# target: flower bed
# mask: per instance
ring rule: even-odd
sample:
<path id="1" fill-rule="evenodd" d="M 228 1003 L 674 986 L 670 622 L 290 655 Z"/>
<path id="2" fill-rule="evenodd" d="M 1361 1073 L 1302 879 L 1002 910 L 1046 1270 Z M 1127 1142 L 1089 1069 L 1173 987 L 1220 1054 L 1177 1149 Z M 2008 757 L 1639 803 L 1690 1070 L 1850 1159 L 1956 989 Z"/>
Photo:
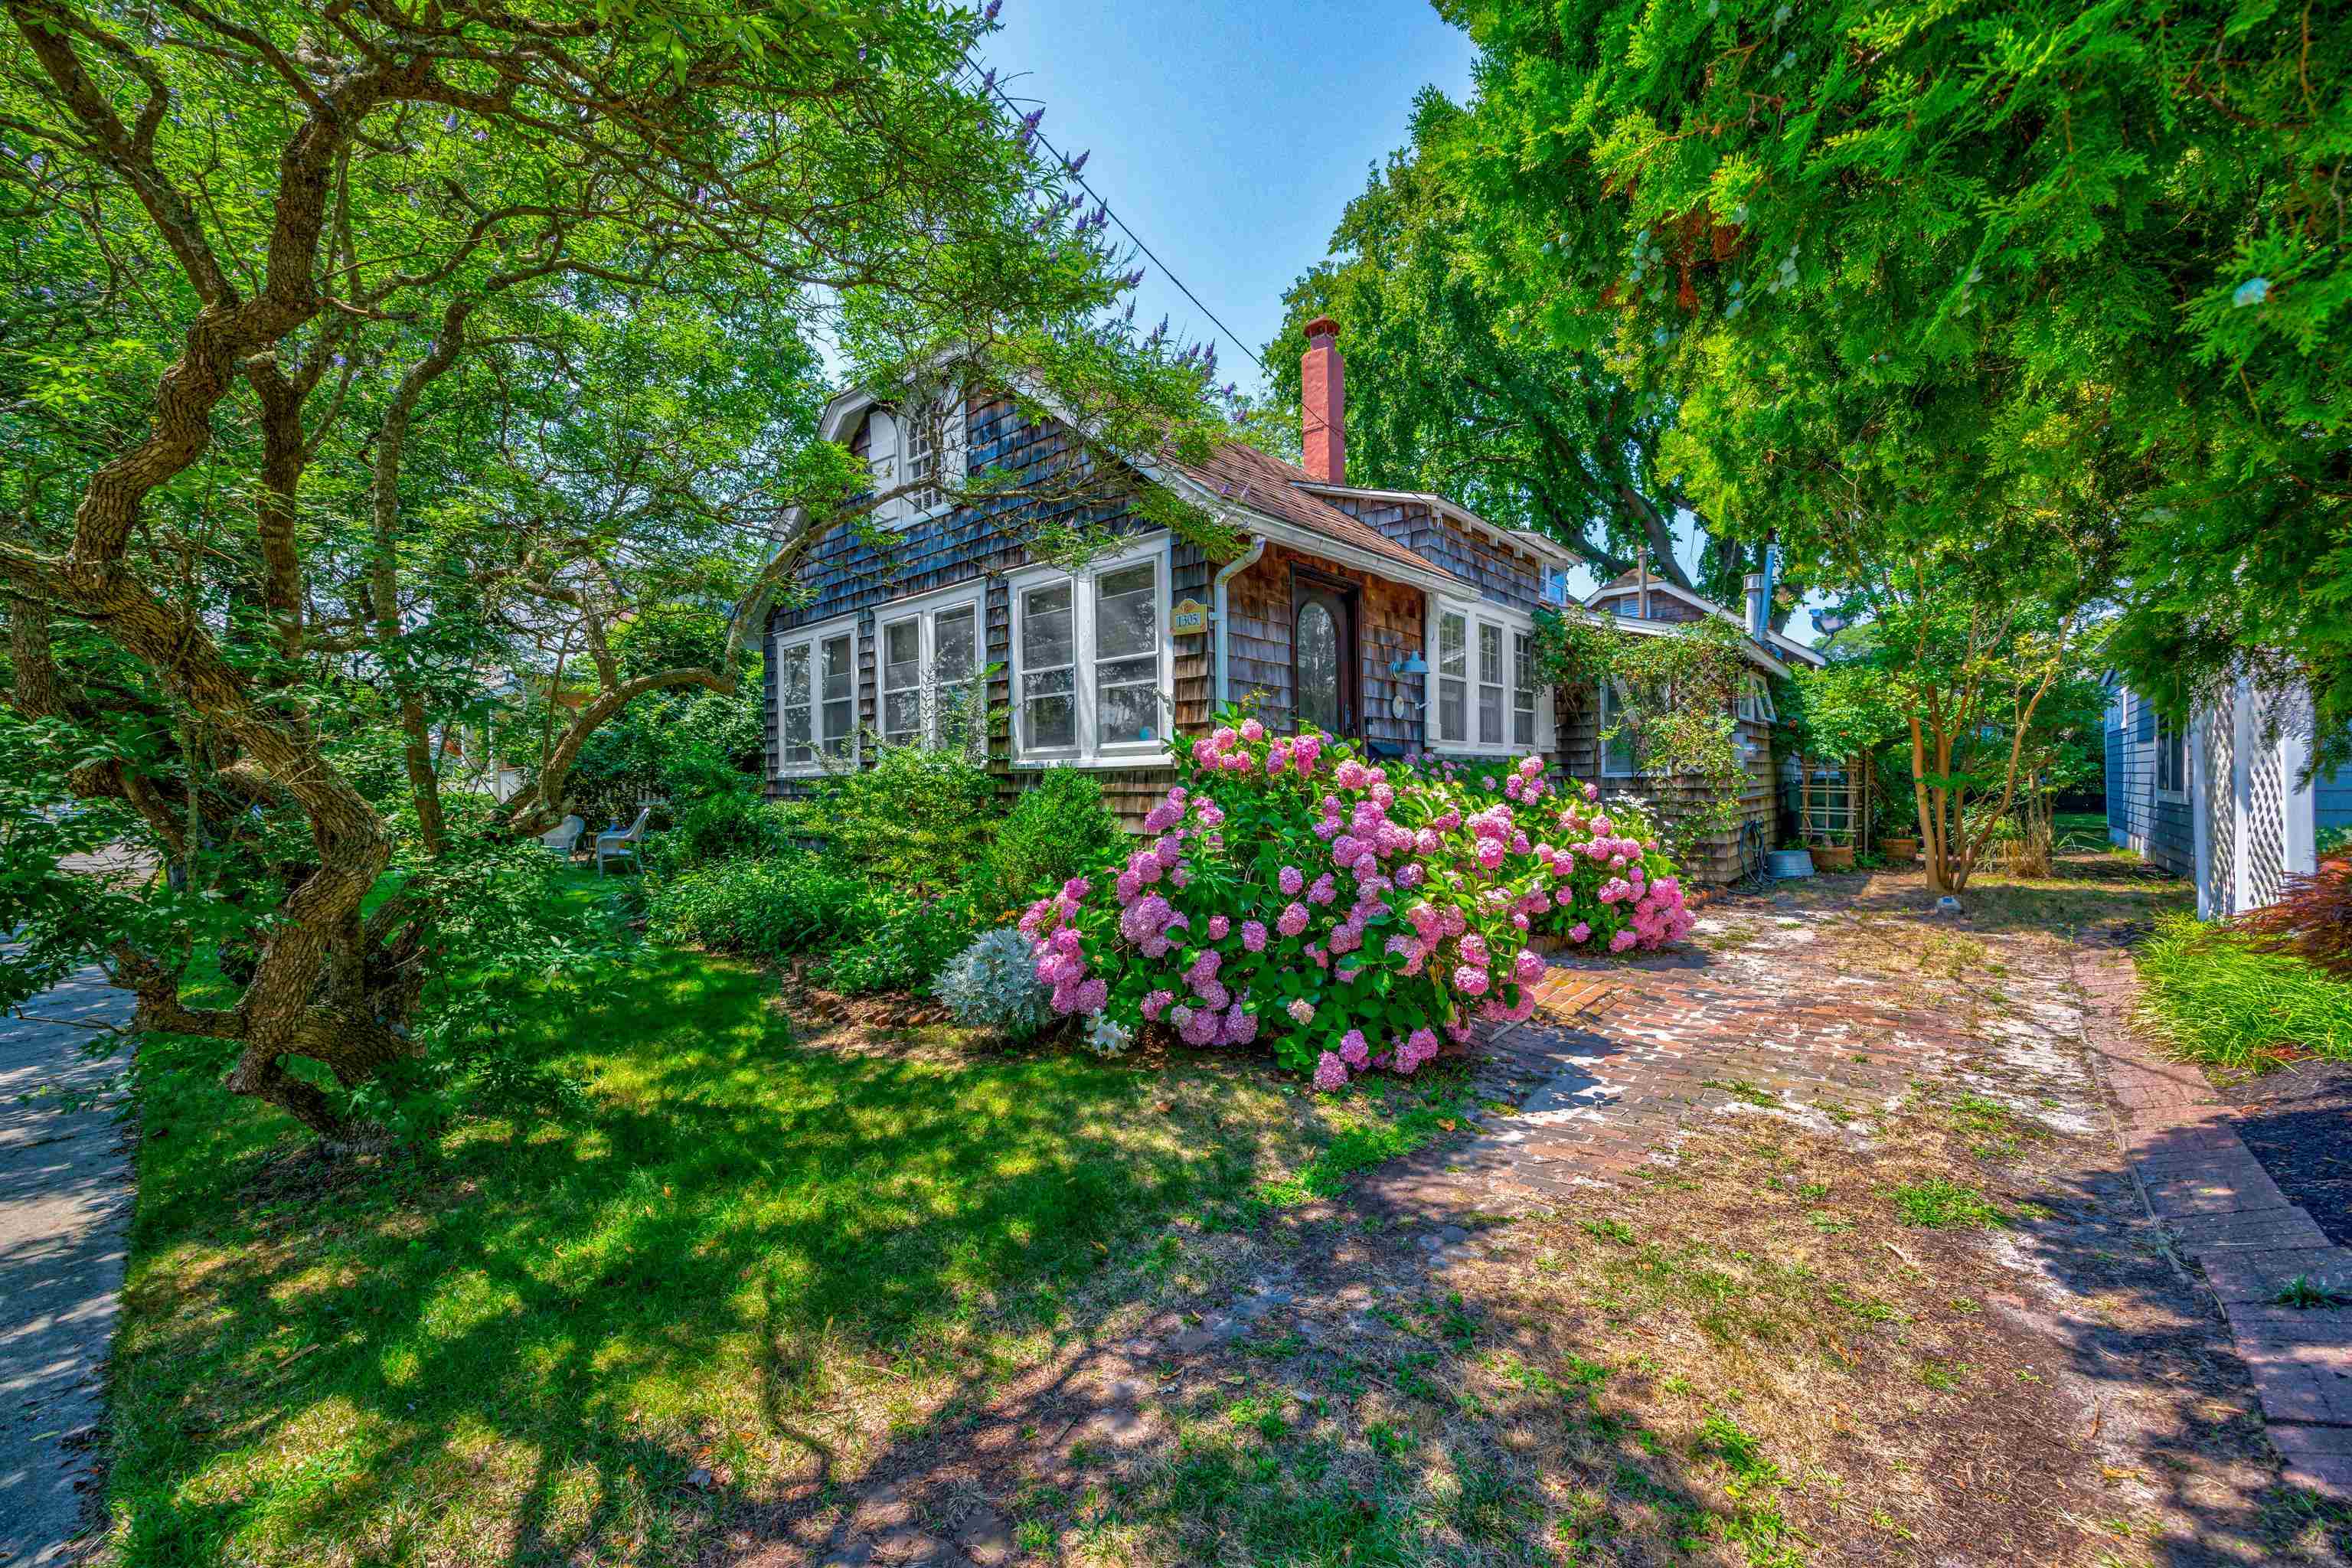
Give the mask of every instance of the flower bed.
<path id="1" fill-rule="evenodd" d="M 1121 1050 L 1145 1027 L 1167 1027 L 1190 1045 L 1269 1046 L 1278 1062 L 1333 1089 L 1362 1070 L 1413 1071 L 1477 1019 L 1525 1018 L 1544 962 L 1528 944 L 1536 931 L 1620 952 L 1677 941 L 1690 925 L 1677 879 L 1649 830 L 1554 789 L 1533 756 L 1495 773 L 1491 796 L 1438 768 L 1370 767 L 1346 743 L 1318 734 L 1274 738 L 1253 718 L 1199 739 L 1180 761 L 1181 781 L 1146 819 L 1151 843 L 1030 907 L 1020 922 L 1056 1013 L 1077 1016 L 1095 1049 Z"/>

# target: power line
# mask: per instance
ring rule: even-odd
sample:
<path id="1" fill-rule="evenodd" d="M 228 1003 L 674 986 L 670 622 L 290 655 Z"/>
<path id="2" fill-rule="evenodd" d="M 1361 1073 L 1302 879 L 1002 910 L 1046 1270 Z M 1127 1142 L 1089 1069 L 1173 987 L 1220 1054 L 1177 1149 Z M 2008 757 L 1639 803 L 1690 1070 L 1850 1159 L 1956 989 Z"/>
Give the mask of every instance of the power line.
<path id="1" fill-rule="evenodd" d="M 1066 175 L 1079 185 L 1160 271 L 1238 348 L 1264 373 L 1268 370 L 1257 353 L 1234 332 L 1110 206 L 1108 203 L 1041 132 L 1033 128 L 1030 133 L 1061 165 Z M 989 76 L 982 75 L 980 79 L 1016 119 L 1025 118 L 1005 90 Z M 967 55 L 966 68 L 979 75 L 975 63 Z"/>

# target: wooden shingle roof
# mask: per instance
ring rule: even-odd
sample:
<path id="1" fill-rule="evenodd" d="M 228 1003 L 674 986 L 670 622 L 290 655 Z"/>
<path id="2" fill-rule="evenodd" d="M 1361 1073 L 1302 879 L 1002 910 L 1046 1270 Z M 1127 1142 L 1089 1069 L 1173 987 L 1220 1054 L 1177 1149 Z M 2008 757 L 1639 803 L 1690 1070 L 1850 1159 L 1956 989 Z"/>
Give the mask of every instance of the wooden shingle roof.
<path id="1" fill-rule="evenodd" d="M 1313 479 L 1304 469 L 1274 458 L 1243 442 L 1231 441 L 1221 444 L 1205 461 L 1176 465 L 1193 481 L 1231 502 L 1422 573 L 1460 579 L 1445 569 L 1298 486 Z"/>

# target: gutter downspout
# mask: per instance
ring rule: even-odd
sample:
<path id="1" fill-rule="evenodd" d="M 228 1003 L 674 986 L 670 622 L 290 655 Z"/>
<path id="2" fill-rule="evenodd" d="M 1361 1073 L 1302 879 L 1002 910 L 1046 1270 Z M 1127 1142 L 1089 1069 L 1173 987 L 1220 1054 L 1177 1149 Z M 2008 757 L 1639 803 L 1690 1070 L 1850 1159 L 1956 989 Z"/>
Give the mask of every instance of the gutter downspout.
<path id="1" fill-rule="evenodd" d="M 1229 660 L 1227 629 L 1228 581 L 1255 563 L 1263 556 L 1267 542 L 1263 534 L 1251 535 L 1248 548 L 1243 554 L 1217 571 L 1213 579 L 1213 648 L 1214 662 L 1213 694 L 1214 709 L 1222 710 L 1229 701 Z"/>

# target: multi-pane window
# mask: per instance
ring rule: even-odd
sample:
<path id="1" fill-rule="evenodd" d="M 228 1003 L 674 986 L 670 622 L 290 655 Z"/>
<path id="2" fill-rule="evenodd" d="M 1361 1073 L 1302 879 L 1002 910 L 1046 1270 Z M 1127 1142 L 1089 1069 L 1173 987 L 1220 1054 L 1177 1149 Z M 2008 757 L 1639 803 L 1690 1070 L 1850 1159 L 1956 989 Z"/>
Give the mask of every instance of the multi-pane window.
<path id="1" fill-rule="evenodd" d="M 1479 654 L 1478 740 L 1482 746 L 1493 747 L 1504 745 L 1504 679 L 1501 626 L 1482 622 L 1477 626 Z"/>
<path id="2" fill-rule="evenodd" d="M 1468 739 L 1467 708 L 1468 675 L 1467 650 L 1467 616 L 1448 611 L 1439 616 L 1438 710 L 1440 740 L 1462 744 Z"/>
<path id="3" fill-rule="evenodd" d="M 1433 657 L 1427 742 L 1433 750 L 1500 752 L 1538 748 L 1549 743 L 1549 727 L 1536 667 L 1533 630 L 1526 617 L 1501 606 L 1483 605 L 1473 606 L 1439 605 L 1433 618 Z"/>
<path id="4" fill-rule="evenodd" d="M 821 637 L 817 644 L 822 748 L 827 757 L 841 760 L 856 757 L 856 657 L 854 630 Z"/>
<path id="5" fill-rule="evenodd" d="M 779 658 L 780 753 L 782 763 L 787 768 L 814 765 L 811 663 L 811 645 L 802 642 L 782 646 Z"/>
<path id="6" fill-rule="evenodd" d="M 942 399 L 898 413 L 877 408 L 869 415 L 866 430 L 868 468 L 874 491 L 882 496 L 904 485 L 906 492 L 879 503 L 875 516 L 882 522 L 903 525 L 930 515 L 943 507 L 950 499 L 936 481 L 961 461 L 965 449 L 964 406 L 961 395 L 952 391 Z"/>
<path id="7" fill-rule="evenodd" d="M 1020 599 L 1021 648 L 1022 739 L 1026 751 L 1076 750 L 1077 745 L 1076 688 L 1076 650 L 1074 584 L 1067 579 L 1024 590 Z"/>
<path id="8" fill-rule="evenodd" d="M 1532 748 L 1537 742 L 1537 688 L 1532 635 L 1525 632 L 1513 632 L 1513 729 L 1512 742 L 1515 747 Z"/>
<path id="9" fill-rule="evenodd" d="M 973 684 L 980 668 L 980 588 L 967 584 L 940 595 L 884 607 L 877 615 L 880 688 L 879 705 L 883 740 L 891 744 L 964 745 L 978 737 L 982 696 Z"/>
<path id="10" fill-rule="evenodd" d="M 836 622 L 824 627 L 803 628 L 779 637 L 776 647 L 779 766 L 783 772 L 812 770 L 827 761 L 853 761 L 857 757 L 856 639 L 854 623 Z"/>
<path id="11" fill-rule="evenodd" d="M 921 647 L 923 626 L 919 617 L 909 617 L 884 625 L 881 634 L 882 679 L 881 709 L 883 740 L 890 744 L 910 744 L 922 734 L 923 679 Z"/>
<path id="12" fill-rule="evenodd" d="M 1171 666 L 1162 601 L 1167 594 L 1168 556 L 1165 544 L 1154 544 L 1142 553 L 1094 563 L 1069 576 L 1042 569 L 1015 575 L 1013 592 L 1017 745 L 1022 757 L 1037 760 L 1156 755 L 1167 749 Z"/>
<path id="13" fill-rule="evenodd" d="M 1146 561 L 1099 575 L 1096 580 L 1095 648 L 1097 734 L 1107 744 L 1152 741 L 1160 724 L 1159 691 L 1160 665 L 1156 565 Z"/>
<path id="14" fill-rule="evenodd" d="M 939 505 L 943 498 L 940 489 L 931 482 L 938 478 L 940 429 L 943 416 L 941 404 L 928 405 L 902 422 L 905 470 L 904 482 L 919 488 L 910 490 L 903 503 L 912 512 L 925 512 Z"/>
<path id="15" fill-rule="evenodd" d="M 1777 720 L 1777 712 L 1765 680 L 1760 676 L 1749 675 L 1745 679 L 1740 695 L 1736 702 L 1736 717 L 1740 720 L 1771 723 Z"/>
<path id="16" fill-rule="evenodd" d="M 2159 795 L 2185 800 L 2187 792 L 2187 749 L 2185 733 L 2169 722 L 2159 718 L 2156 734 L 2157 785 Z"/>

